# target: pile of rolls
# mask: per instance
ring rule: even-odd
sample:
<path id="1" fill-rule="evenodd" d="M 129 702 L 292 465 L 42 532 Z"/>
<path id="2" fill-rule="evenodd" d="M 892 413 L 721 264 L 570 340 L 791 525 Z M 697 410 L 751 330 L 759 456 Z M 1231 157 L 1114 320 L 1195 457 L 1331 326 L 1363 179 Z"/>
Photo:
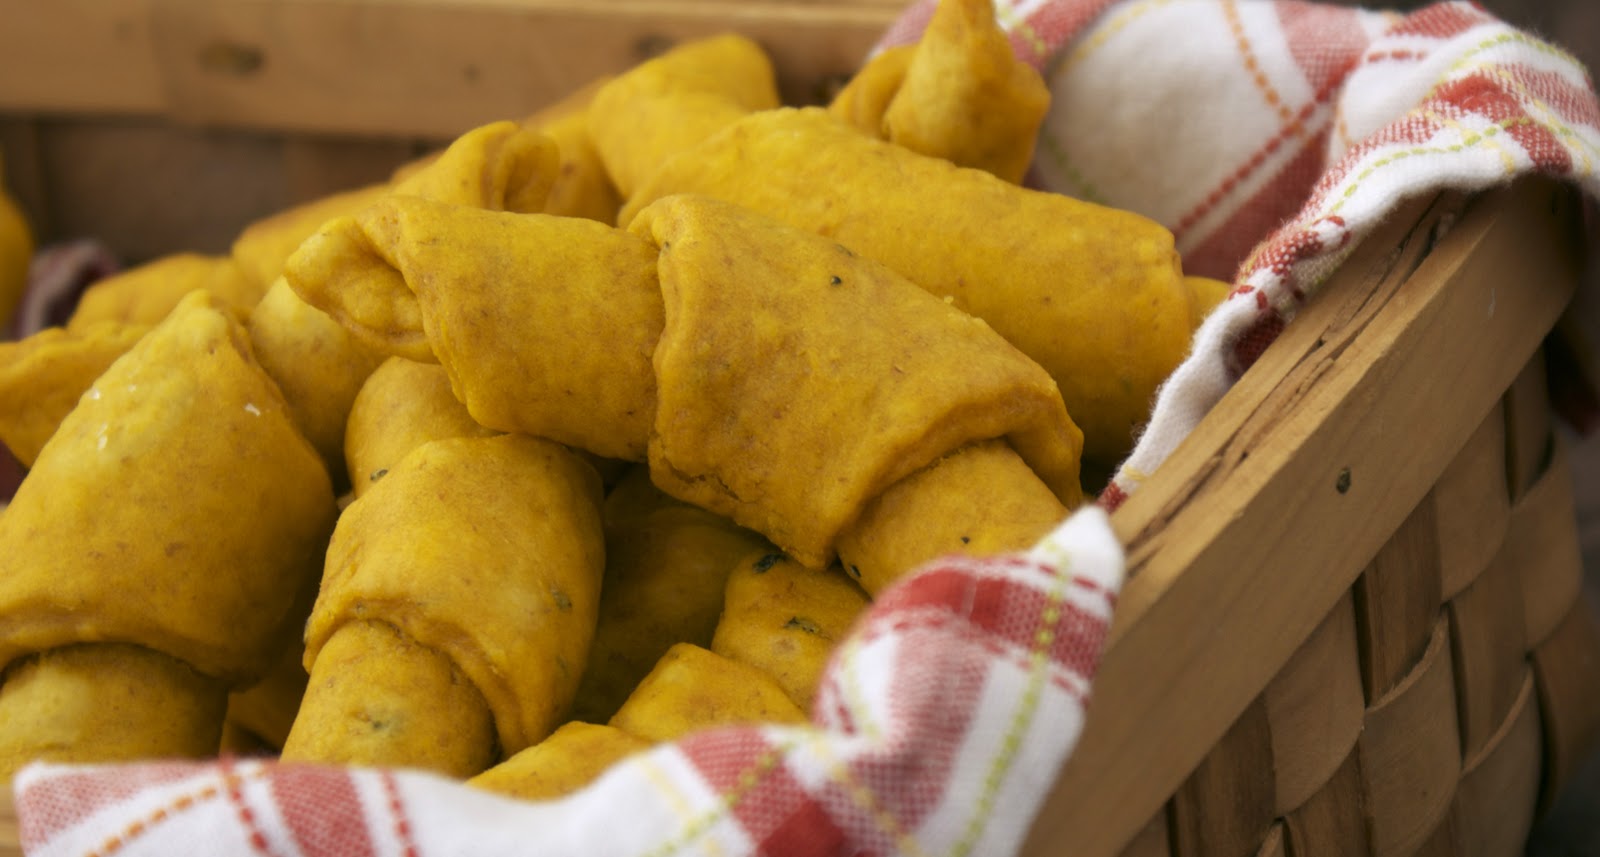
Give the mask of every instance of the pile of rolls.
<path id="1" fill-rule="evenodd" d="M 521 121 L 490 122 L 380 184 L 321 199 L 248 226 L 223 256 L 184 252 L 97 282 L 65 325 L 0 347 L 0 437 L 29 471 L 0 522 L 0 780 L 32 760 L 90 761 L 268 752 L 288 760 L 427 768 L 505 793 L 542 799 L 578 788 L 628 753 L 720 723 L 803 721 L 829 654 L 878 592 L 938 555 L 1026 549 L 1096 489 L 1092 476 L 1122 455 L 1222 285 L 1184 275 L 1170 234 L 1148 219 L 1023 186 L 1048 95 L 1037 73 L 1014 59 L 988 0 L 943 0 L 921 44 L 877 54 L 828 106 L 782 106 L 761 46 L 736 34 L 689 42 Z"/>

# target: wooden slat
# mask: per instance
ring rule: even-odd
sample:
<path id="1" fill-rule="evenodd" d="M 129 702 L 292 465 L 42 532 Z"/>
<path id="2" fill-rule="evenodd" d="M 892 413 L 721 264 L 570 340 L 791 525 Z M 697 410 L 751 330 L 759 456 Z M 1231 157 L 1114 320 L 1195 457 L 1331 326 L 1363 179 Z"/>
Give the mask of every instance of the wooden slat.
<path id="1" fill-rule="evenodd" d="M 396 3 L 383 0 L 82 0 L 31 4 L 27 15 L 11 15 L 0 32 L 0 109 L 161 115 L 190 122 L 305 131 L 450 138 L 482 122 L 523 116 L 600 76 L 624 69 L 678 41 L 735 29 L 761 41 L 772 55 L 783 93 L 790 102 L 816 102 L 823 88 L 853 72 L 904 4 L 879 0 L 440 0 L 426 3 Z"/>
<path id="2" fill-rule="evenodd" d="M 1412 857 L 1459 857 L 1462 849 L 1461 834 L 1456 826 L 1454 816 L 1447 815 L 1436 827 L 1433 831 L 1412 854 Z"/>
<path id="3" fill-rule="evenodd" d="M 43 180 L 52 203 L 52 231 L 56 236 L 100 238 L 121 258 L 133 263 L 179 249 L 213 253 L 226 252 L 238 230 L 250 221 L 288 206 L 279 139 L 235 131 L 202 131 L 147 119 L 42 120 L 39 127 Z"/>
<path id="4" fill-rule="evenodd" d="M 1554 441 L 1553 423 L 1548 395 L 1544 361 L 1541 354 L 1535 354 L 1507 391 L 1504 404 L 1507 448 L 1507 482 L 1513 504 L 1519 500 L 1546 470 Z"/>
<path id="5" fill-rule="evenodd" d="M 1363 681 L 1369 702 L 1381 698 L 1409 674 L 1428 645 L 1442 602 L 1433 496 L 1430 491 L 1380 549 L 1353 588 Z"/>
<path id="6" fill-rule="evenodd" d="M 1254 853 L 1256 857 L 1288 857 L 1288 852 L 1286 848 L 1286 838 L 1281 824 L 1274 824 L 1269 830 L 1259 846 Z"/>
<path id="7" fill-rule="evenodd" d="M 1585 598 L 1578 598 L 1554 633 L 1533 651 L 1532 658 L 1544 740 L 1544 773 L 1541 794 L 1541 810 L 1546 809 L 1573 772 L 1600 743 L 1600 632 L 1594 608 Z"/>
<path id="8" fill-rule="evenodd" d="M 1371 851 L 1363 805 L 1364 785 L 1359 766 L 1359 756 L 1352 751 L 1329 780 L 1314 795 L 1284 817 L 1289 851 L 1295 857 L 1366 857 Z"/>
<path id="9" fill-rule="evenodd" d="M 1525 641 L 1530 649 L 1539 645 L 1554 632 L 1579 597 L 1583 586 L 1583 560 L 1574 508 L 1574 484 L 1566 447 L 1558 438 L 1551 467 L 1524 495 L 1513 511 L 1506 542 L 1497 561 L 1515 565 L 1521 578 Z"/>
<path id="10" fill-rule="evenodd" d="M 1137 835 L 1121 852 L 1119 857 L 1172 857 L 1167 809 L 1163 809 L 1157 812 Z"/>
<path id="11" fill-rule="evenodd" d="M 1130 840 L 1340 599 L 1370 558 L 1424 495 L 1552 325 L 1574 290 L 1582 238 L 1566 225 L 1577 222 L 1571 193 L 1537 181 L 1487 196 L 1463 214 L 1411 278 L 1407 268 L 1424 249 L 1440 216 L 1457 217 L 1460 205 L 1439 206 L 1413 231 L 1419 211 L 1406 209 L 1366 241 L 1320 299 L 1311 304 L 1173 456 L 1111 518 L 1128 551 L 1131 579 L 1123 589 L 1081 740 L 1045 801 L 1022 851 L 1028 855 L 1054 854 L 1053 843 L 1070 840 L 1083 856 L 1110 855 Z M 1430 444 L 1417 444 L 1411 426 L 1430 426 Z M 1516 282 L 1516 301 L 1507 299 L 1507 282 Z"/>
<path id="12" fill-rule="evenodd" d="M 422 144 L 398 139 L 359 139 L 290 137 L 284 140 L 282 156 L 286 196 L 290 205 L 305 203 L 337 192 L 389 180 L 395 169 L 417 157 Z"/>
<path id="13" fill-rule="evenodd" d="M 0 109 L 49 113 L 156 113 L 162 110 L 166 102 L 149 31 L 153 0 L 53 0 L 43 3 L 10 3 L 0 34 Z"/>
<path id="14" fill-rule="evenodd" d="M 1441 617 L 1425 653 L 1410 675 L 1369 710 L 1358 748 L 1372 852 L 1376 857 L 1408 857 L 1423 847 L 1448 815 L 1460 771 L 1461 761 L 1457 728 L 1447 619 Z"/>
<path id="15" fill-rule="evenodd" d="M 1326 785 L 1349 757 L 1360 732 L 1365 712 L 1353 600 L 1347 595 L 1292 657 L 1263 694 L 1272 746 L 1273 775 L 1276 793 L 1275 814 L 1284 816 L 1303 804 Z"/>
<path id="16" fill-rule="evenodd" d="M 1474 434 L 1441 476 L 1433 492 L 1437 527 L 1442 599 L 1449 600 L 1466 587 L 1491 561 L 1504 541 L 1510 512 L 1510 495 L 1507 484 L 1505 415 L 1497 402 Z"/>
<path id="17" fill-rule="evenodd" d="M 1541 764 L 1540 726 L 1532 673 L 1526 672 L 1515 703 L 1498 730 L 1476 756 L 1468 758 L 1464 765 L 1452 814 L 1462 849 L 1462 857 L 1514 857 L 1521 854 L 1532 827 L 1539 791 Z"/>
<path id="18" fill-rule="evenodd" d="M 1170 818 L 1174 853 L 1183 857 L 1248 857 L 1260 846 L 1274 820 L 1275 790 L 1271 775 L 1273 761 L 1266 706 L 1259 701 L 1248 708 L 1172 797 Z"/>
<path id="19" fill-rule="evenodd" d="M 1449 604 L 1452 650 L 1463 759 L 1477 756 L 1501 727 L 1522 691 L 1526 672 L 1522 584 L 1518 569 L 1510 562 L 1495 561 Z"/>
<path id="20" fill-rule="evenodd" d="M 0 143 L 7 155 L 7 187 L 13 189 L 42 242 L 85 237 L 101 238 L 123 259 L 136 262 L 178 251 L 223 252 L 246 224 L 299 202 L 388 177 L 395 167 L 412 159 L 422 144 L 402 139 L 369 139 L 295 136 L 201 128 L 136 117 L 42 118 L 0 120 Z"/>
<path id="21" fill-rule="evenodd" d="M 4 174 L 0 179 L 9 195 L 15 200 L 37 238 L 51 233 L 51 206 L 47 188 L 43 178 L 43 154 L 40 149 L 38 121 L 31 117 L 0 117 L 0 153 L 4 160 Z"/>

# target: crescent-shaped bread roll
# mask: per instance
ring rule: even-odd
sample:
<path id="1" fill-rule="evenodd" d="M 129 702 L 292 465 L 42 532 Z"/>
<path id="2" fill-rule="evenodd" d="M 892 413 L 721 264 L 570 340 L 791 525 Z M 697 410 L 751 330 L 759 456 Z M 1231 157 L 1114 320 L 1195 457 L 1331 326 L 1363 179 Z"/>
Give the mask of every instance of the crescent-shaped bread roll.
<path id="1" fill-rule="evenodd" d="M 955 165 L 983 170 L 1011 183 L 1020 183 L 1033 157 L 1036 139 L 1050 104 L 1049 90 L 1038 71 L 1016 57 L 1008 35 L 997 23 L 993 0 L 940 0 L 906 69 L 901 85 L 883 115 L 883 138 L 919 153 L 951 161 Z"/>
<path id="2" fill-rule="evenodd" d="M 588 111 L 596 92 L 611 79 L 603 76 L 521 122 L 524 127 L 544 134 L 555 142 L 560 155 L 560 164 L 542 212 L 549 214 L 587 218 L 612 225 L 623 200 L 605 169 L 589 130 Z"/>
<path id="3" fill-rule="evenodd" d="M 1042 485 L 1027 466 L 1001 440 L 969 444 L 898 482 L 867 503 L 858 519 L 839 536 L 838 552 L 845 571 L 874 597 L 912 569 L 945 555 L 990 556 L 1029 548 L 1055 528 L 1070 511 Z"/>
<path id="4" fill-rule="evenodd" d="M 592 782 L 616 762 L 651 746 L 651 742 L 612 726 L 574 720 L 564 724 L 544 740 L 525 749 L 479 775 L 468 780 L 467 785 L 528 800 L 554 799 L 573 792 Z"/>
<path id="5" fill-rule="evenodd" d="M 498 755 L 494 716 L 480 691 L 447 654 L 414 639 L 383 620 L 354 619 L 342 625 L 318 651 L 304 696 L 279 756 L 282 760 L 365 766 L 423 768 L 459 778 L 476 774 L 494 763 Z"/>
<path id="6" fill-rule="evenodd" d="M 672 645 L 681 642 L 709 645 L 723 607 L 725 583 L 741 556 L 770 546 L 758 535 L 717 516 L 667 496 L 651 483 L 647 467 L 633 466 L 608 495 L 602 510 L 606 534 L 606 571 L 595 635 L 586 669 L 572 710 L 575 719 L 601 723 L 611 717 L 637 684 Z"/>
<path id="7" fill-rule="evenodd" d="M 251 223 L 236 236 L 229 253 L 247 277 L 264 291 L 281 275 L 284 262 L 305 239 L 317 231 L 322 224 L 335 217 L 359 212 L 372 202 L 390 192 L 388 183 L 379 183 L 332 194 L 287 209 Z"/>
<path id="8" fill-rule="evenodd" d="M 362 385 L 386 355 L 363 344 L 321 311 L 305 303 L 293 290 L 276 282 L 250 315 L 249 326 L 261 362 L 283 390 L 297 420 L 335 475 L 345 476 L 344 435 L 351 406 Z M 536 211 L 543 207 L 558 167 L 558 154 L 552 140 L 511 122 L 496 122 L 474 129 L 458 137 L 437 159 L 393 185 L 392 193 L 419 196 L 452 204 L 499 210 Z"/>
<path id="9" fill-rule="evenodd" d="M 345 456 L 354 493 L 359 498 L 412 450 L 428 442 L 449 437 L 487 437 L 498 433 L 477 423 L 451 391 L 448 375 L 439 364 L 416 362 L 397 356 L 386 359 L 365 381 L 351 406 L 345 432 Z"/>
<path id="10" fill-rule="evenodd" d="M 695 731 L 709 727 L 753 723 L 804 723 L 807 717 L 771 676 L 753 666 L 734 660 L 693 644 L 681 643 L 670 648 L 623 704 L 609 725 L 653 743 L 677 740 Z"/>
<path id="11" fill-rule="evenodd" d="M 738 34 L 726 34 L 681 44 L 662 55 L 638 65 L 601 86 L 587 113 L 590 132 L 613 184 L 626 199 L 671 155 L 690 148 L 749 111 L 776 108 L 780 101 L 770 60 L 756 42 Z"/>
<path id="12" fill-rule="evenodd" d="M 203 758 L 218 752 L 227 690 L 219 680 L 199 674 L 181 661 L 151 649 L 128 643 L 94 643 L 57 647 L 16 661 L 7 669 L 0 697 L 0 781 L 10 780 L 19 769 L 30 762 L 105 762 L 174 757 Z"/>
<path id="13" fill-rule="evenodd" d="M 116 360 L 129 351 L 150 328 L 146 326 L 107 321 L 83 326 L 79 329 L 47 328 L 19 341 L 0 343 L 0 439 L 24 467 L 31 467 L 43 447 L 92 384 Z"/>
<path id="14" fill-rule="evenodd" d="M 228 689 L 257 681 L 299 629 L 297 601 L 314 579 L 336 513 L 331 484 L 315 452 L 294 426 L 275 385 L 254 361 L 243 327 L 206 292 L 195 292 L 99 377 L 44 447 L 0 522 L 0 671 L 21 663 L 0 690 L 0 766 L 42 757 L 87 761 L 216 751 Z"/>
<path id="15" fill-rule="evenodd" d="M 617 222 L 626 224 L 655 199 L 683 193 L 704 194 L 730 201 L 809 232 L 825 235 L 865 257 L 879 261 L 932 294 L 983 320 L 1048 371 L 1084 435 L 1086 455 L 1116 459 L 1129 448 L 1134 427 L 1145 420 L 1156 388 L 1186 354 L 1192 333 L 1192 295 L 1183 280 L 1171 233 L 1143 216 L 1017 186 L 982 171 L 962 168 L 862 134 L 818 108 L 784 109 L 751 114 L 669 161 L 628 201 Z"/>
<path id="16" fill-rule="evenodd" d="M 81 296 L 65 326 L 69 331 L 78 332 L 95 323 L 106 321 L 152 326 L 160 322 L 189 291 L 203 288 L 216 296 L 221 304 L 247 310 L 258 302 L 264 293 L 264 287 L 248 277 L 231 257 L 179 253 L 160 258 L 95 282 Z"/>
<path id="17" fill-rule="evenodd" d="M 328 468 L 342 484 L 344 473 L 344 434 L 350 408 L 367 376 L 384 360 L 384 355 L 360 343 L 343 327 L 301 299 L 280 277 L 250 313 L 246 323 L 260 364 L 280 387 L 294 420 L 319 453 Z"/>
<path id="18" fill-rule="evenodd" d="M 446 203 L 496 210 L 528 212 L 542 211 L 559 169 L 560 158 L 555 142 L 546 136 L 509 121 L 500 121 L 474 128 L 454 140 L 437 159 L 393 184 L 391 193 L 420 196 Z"/>
<path id="19" fill-rule="evenodd" d="M 1191 275 L 1183 278 L 1192 295 L 1192 323 L 1196 328 L 1219 305 L 1226 299 L 1232 289 L 1232 285 L 1226 282 L 1196 275 Z"/>
<path id="20" fill-rule="evenodd" d="M 884 126 L 884 116 L 905 78 L 906 71 L 919 48 L 916 44 L 895 46 L 882 50 L 869 59 L 834 97 L 827 106 L 829 113 L 865 134 L 882 139 L 887 136 Z"/>
<path id="21" fill-rule="evenodd" d="M 659 271 L 667 322 L 654 356 L 659 403 L 650 445 L 651 477 L 663 490 L 762 533 L 806 566 L 824 568 L 833 558 L 834 540 L 870 500 L 913 471 L 969 442 L 1002 437 L 1068 506 L 1081 501 L 1077 464 L 1081 440 L 1053 382 L 1040 367 L 996 334 L 987 324 L 914 287 L 893 271 L 825 238 L 779 224 L 737 206 L 704 197 L 667 197 L 639 214 L 630 228 L 661 248 Z"/>
<path id="22" fill-rule="evenodd" d="M 398 195 L 377 203 L 359 217 L 332 221 L 291 257 L 285 276 L 298 293 L 369 344 L 413 360 L 442 362 L 453 389 L 477 423 L 496 430 L 525 432 L 616 459 L 642 460 L 655 407 L 652 356 L 664 322 L 653 246 L 641 238 L 594 221 L 545 215 L 515 215 L 447 205 Z"/>
<path id="23" fill-rule="evenodd" d="M 870 598 L 835 565 L 823 570 L 808 569 L 781 554 L 757 552 L 742 559 L 727 580 L 723 613 L 717 625 L 710 649 L 718 654 L 756 667 L 773 677 L 800 709 L 808 712 L 825 667 L 837 643 L 845 637 L 859 615 L 867 608 Z"/>
<path id="24" fill-rule="evenodd" d="M 280 750 L 295 719 L 310 678 L 303 665 L 304 644 L 297 638 L 285 647 L 268 673 L 257 684 L 230 693 L 224 725 L 226 733 L 230 730 L 248 735 L 275 754 Z"/>
<path id="25" fill-rule="evenodd" d="M 265 673 L 293 627 L 293 607 L 298 591 L 315 571 L 336 511 L 328 475 L 310 446 L 295 428 L 276 386 L 255 362 L 243 327 L 201 291 L 188 296 L 172 314 L 99 377 L 41 452 L 0 523 L 0 664 L 30 652 L 88 640 L 125 640 L 166 652 L 206 674 L 239 683 Z"/>
<path id="26" fill-rule="evenodd" d="M 285 758 L 381 764 L 427 763 L 463 776 L 478 772 L 502 752 L 509 755 L 543 738 L 562 721 L 581 677 L 595 624 L 604 560 L 599 477 L 583 459 L 557 444 L 522 434 L 483 438 L 447 438 L 419 446 L 344 511 L 329 547 L 322 586 L 306 630 L 306 664 L 312 680 L 284 751 Z M 462 756 L 441 760 L 430 757 L 436 737 L 471 721 L 456 713 L 472 705 L 436 702 L 471 690 L 492 717 L 492 731 Z M 358 646 L 340 638 L 346 628 L 378 642 Z M 354 731 L 366 740 L 353 751 L 343 736 Z"/>

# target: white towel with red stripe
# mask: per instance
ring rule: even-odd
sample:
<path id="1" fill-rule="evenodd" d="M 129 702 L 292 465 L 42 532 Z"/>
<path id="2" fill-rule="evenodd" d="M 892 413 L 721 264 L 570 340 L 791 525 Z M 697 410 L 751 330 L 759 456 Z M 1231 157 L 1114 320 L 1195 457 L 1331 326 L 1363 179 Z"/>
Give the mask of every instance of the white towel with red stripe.
<path id="1" fill-rule="evenodd" d="M 809 727 L 720 729 L 659 747 L 620 763 L 587 789 L 561 801 L 535 804 L 504 800 L 425 773 L 231 761 L 96 767 L 31 765 L 16 782 L 22 839 L 30 854 L 539 855 L 1001 855 L 1015 852 L 1077 735 L 1124 566 L 1105 513 L 1138 488 L 1355 246 L 1403 198 L 1448 188 L 1476 190 L 1535 173 L 1568 180 L 1600 198 L 1600 108 L 1583 67 L 1569 56 L 1494 19 L 1474 3 L 1443 3 L 1406 16 L 1279 0 L 996 0 L 1017 52 L 1043 70 L 1055 96 L 1030 180 L 1036 185 L 1147 213 L 1175 230 L 1189 270 L 1233 280 L 1237 288 L 1199 330 L 1191 356 L 1161 391 L 1148 428 L 1097 507 L 1079 511 L 1031 553 L 992 560 L 936 562 L 884 595 L 834 655 Z M 883 43 L 914 41 L 934 6 L 927 0 L 911 6 Z"/>

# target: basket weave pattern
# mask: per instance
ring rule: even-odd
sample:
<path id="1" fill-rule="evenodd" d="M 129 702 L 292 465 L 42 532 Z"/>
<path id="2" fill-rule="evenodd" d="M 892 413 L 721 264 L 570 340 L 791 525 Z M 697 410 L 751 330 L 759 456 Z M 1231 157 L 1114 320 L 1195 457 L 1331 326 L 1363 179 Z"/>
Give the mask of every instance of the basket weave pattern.
<path id="1" fill-rule="evenodd" d="M 1416 854 L 1519 855 L 1532 824 L 1600 735 L 1600 629 L 1582 593 L 1582 571 L 1565 450 L 1550 420 L 1542 359 L 1536 357 L 1506 392 L 1422 501 L 1374 557 L 1350 590 L 1124 853 L 1134 855 L 1336 854 L 1381 857 Z"/>

